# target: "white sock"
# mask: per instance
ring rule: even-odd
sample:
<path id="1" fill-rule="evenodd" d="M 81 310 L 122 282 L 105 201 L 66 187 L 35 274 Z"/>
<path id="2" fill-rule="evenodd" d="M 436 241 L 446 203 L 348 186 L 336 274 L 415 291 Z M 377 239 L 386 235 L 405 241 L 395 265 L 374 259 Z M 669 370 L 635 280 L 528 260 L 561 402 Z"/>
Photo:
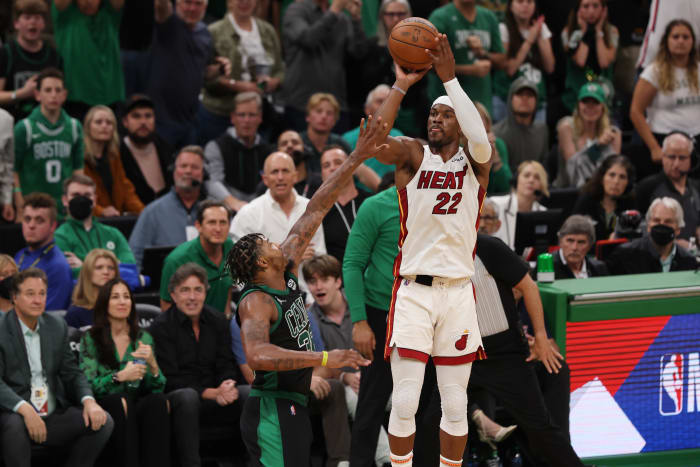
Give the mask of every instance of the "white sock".
<path id="1" fill-rule="evenodd" d="M 412 467 L 412 463 L 413 453 L 411 450 L 409 453 L 403 456 L 396 455 L 391 452 L 391 463 L 392 467 Z"/>
<path id="2" fill-rule="evenodd" d="M 452 460 L 448 459 L 441 455 L 440 456 L 440 463 L 441 467 L 461 467 L 462 465 L 462 459 L 458 460 Z"/>

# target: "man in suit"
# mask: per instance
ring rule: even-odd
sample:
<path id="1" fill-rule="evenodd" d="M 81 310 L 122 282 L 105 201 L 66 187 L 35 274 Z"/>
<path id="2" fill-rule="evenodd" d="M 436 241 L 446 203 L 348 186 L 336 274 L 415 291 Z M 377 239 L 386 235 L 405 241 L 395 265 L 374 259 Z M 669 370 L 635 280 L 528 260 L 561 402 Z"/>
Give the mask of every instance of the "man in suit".
<path id="1" fill-rule="evenodd" d="M 70 455 L 65 465 L 91 467 L 113 431 L 113 420 L 95 401 L 89 383 L 78 367 L 69 345 L 67 326 L 62 318 L 44 313 L 47 294 L 47 278 L 43 270 L 28 268 L 18 273 L 13 281 L 11 295 L 15 308 L 0 317 L 0 447 L 5 466 L 31 467 L 31 442 L 51 446 L 70 446 Z M 76 404 L 82 403 L 82 411 Z"/>
<path id="2" fill-rule="evenodd" d="M 588 252 L 595 243 L 595 227 L 592 220 L 588 216 L 578 215 L 571 215 L 564 223 L 558 233 L 560 250 L 553 254 L 554 271 L 556 280 L 563 279 L 584 278 L 609 275 L 607 267 L 603 262 L 587 256 Z"/>

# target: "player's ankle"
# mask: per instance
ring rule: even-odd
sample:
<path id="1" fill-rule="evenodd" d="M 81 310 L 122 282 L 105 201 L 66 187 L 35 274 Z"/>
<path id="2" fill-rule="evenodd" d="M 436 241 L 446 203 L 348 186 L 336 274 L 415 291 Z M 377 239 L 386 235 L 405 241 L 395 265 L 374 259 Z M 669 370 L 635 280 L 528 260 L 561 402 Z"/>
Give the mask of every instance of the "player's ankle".
<path id="1" fill-rule="evenodd" d="M 390 454 L 391 460 L 391 467 L 412 467 L 413 451 L 411 451 L 407 454 L 402 456 L 401 455 L 397 455 L 393 453 Z"/>
<path id="2" fill-rule="evenodd" d="M 440 455 L 440 466 L 443 467 L 461 467 L 462 463 L 462 459 L 456 460 L 452 460 Z"/>

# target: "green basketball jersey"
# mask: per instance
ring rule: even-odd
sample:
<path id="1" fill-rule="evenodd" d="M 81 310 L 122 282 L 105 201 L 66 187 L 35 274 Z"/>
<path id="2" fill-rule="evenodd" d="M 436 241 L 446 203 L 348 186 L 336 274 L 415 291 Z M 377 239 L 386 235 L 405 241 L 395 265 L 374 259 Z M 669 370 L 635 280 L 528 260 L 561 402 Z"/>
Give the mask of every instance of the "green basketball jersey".
<path id="1" fill-rule="evenodd" d="M 285 278 L 287 282 L 286 290 L 278 290 L 260 285 L 249 285 L 245 287 L 241 294 L 239 302 L 248 294 L 255 291 L 261 291 L 271 296 L 275 302 L 278 313 L 278 318 L 270 327 L 269 343 L 285 349 L 300 351 L 314 351 L 310 324 L 303 297 L 296 277 L 290 273 L 286 273 Z M 297 393 L 306 396 L 310 390 L 312 367 L 286 371 L 256 371 L 254 380 L 252 384 L 253 389 L 263 391 Z"/>
<path id="2" fill-rule="evenodd" d="M 52 196 L 56 201 L 59 213 L 63 213 L 63 207 L 61 202 L 62 188 L 63 181 L 71 176 L 74 171 L 83 168 L 83 147 L 82 128 L 79 122 L 62 110 L 58 121 L 54 124 L 46 119 L 38 105 L 27 118 L 20 121 L 15 125 L 14 133 L 15 143 L 15 172 L 19 174 L 21 190 L 24 195 L 34 192 L 43 192 Z"/>

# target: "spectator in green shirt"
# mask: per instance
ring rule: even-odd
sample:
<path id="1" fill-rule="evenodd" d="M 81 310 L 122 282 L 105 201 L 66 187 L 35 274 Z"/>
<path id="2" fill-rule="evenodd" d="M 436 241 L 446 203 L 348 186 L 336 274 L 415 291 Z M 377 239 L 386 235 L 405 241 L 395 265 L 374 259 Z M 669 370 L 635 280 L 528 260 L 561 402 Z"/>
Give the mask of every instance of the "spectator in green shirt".
<path id="1" fill-rule="evenodd" d="M 119 30 L 123 5 L 125 0 L 55 0 L 52 4 L 51 11 L 57 48 L 65 62 L 66 78 L 66 85 L 70 92 L 69 99 L 71 114 L 81 121 L 90 106 L 101 104 L 110 105 L 125 100 L 124 82 L 119 45 Z"/>
<path id="2" fill-rule="evenodd" d="M 168 289 L 170 278 L 179 267 L 186 263 L 193 262 L 203 267 L 207 272 L 207 277 L 209 284 L 205 303 L 228 316 L 232 313 L 230 309 L 232 278 L 225 270 L 225 259 L 233 246 L 233 242 L 228 237 L 232 214 L 223 202 L 211 200 L 207 200 L 199 204 L 195 226 L 200 236 L 175 248 L 166 258 L 163 267 L 160 288 L 160 300 L 162 311 L 168 310 L 173 302 Z"/>
<path id="3" fill-rule="evenodd" d="M 476 4 L 476 0 L 453 0 L 453 2 L 437 9 L 430 15 L 429 19 L 441 33 L 446 34 L 454 54 L 456 65 L 456 74 L 460 84 L 472 100 L 480 102 L 492 113 L 492 91 L 491 72 L 493 68 L 501 68 L 505 61 L 504 49 L 501 41 L 497 19 L 494 13 Z M 445 93 L 437 73 L 430 73 L 428 79 L 428 96 L 431 101 Z"/>
<path id="4" fill-rule="evenodd" d="M 55 236 L 56 244 L 64 253 L 72 270 L 74 278 L 78 276 L 79 272 L 88 253 L 95 248 L 105 249 L 115 254 L 120 263 L 129 264 L 136 264 L 134 256 L 124 235 L 116 228 L 102 224 L 93 218 L 93 211 L 96 201 L 96 188 L 95 183 L 89 176 L 82 174 L 76 174 L 64 181 L 62 201 L 64 206 L 68 211 L 69 216 L 63 224 L 56 229 Z"/>
<path id="5" fill-rule="evenodd" d="M 153 339 L 149 333 L 140 329 L 132 295 L 126 282 L 117 278 L 108 282 L 100 289 L 94 311 L 94 324 L 82 338 L 80 349 L 80 366 L 100 403 L 113 418 L 115 427 L 98 464 L 119 467 L 138 464 L 152 466 L 170 466 L 170 435 L 169 408 L 163 391 L 166 381 L 156 361 Z"/>

